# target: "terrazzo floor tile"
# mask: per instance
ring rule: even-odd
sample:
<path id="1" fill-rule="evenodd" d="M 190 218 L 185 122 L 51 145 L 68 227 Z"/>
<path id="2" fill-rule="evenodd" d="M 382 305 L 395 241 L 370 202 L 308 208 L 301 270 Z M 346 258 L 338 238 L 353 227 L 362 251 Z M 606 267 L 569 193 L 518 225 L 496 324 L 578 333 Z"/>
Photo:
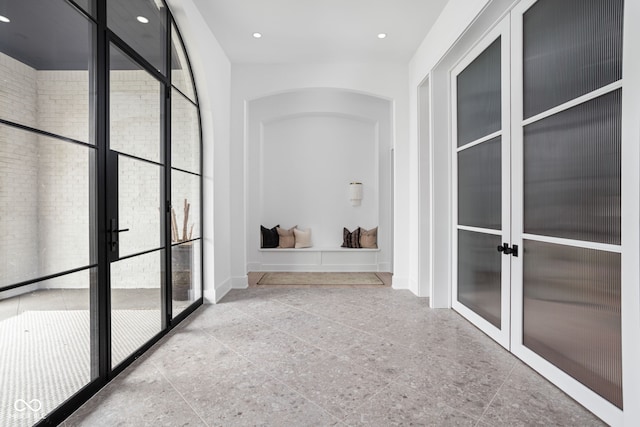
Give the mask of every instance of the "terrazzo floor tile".
<path id="1" fill-rule="evenodd" d="M 211 381 L 251 365 L 247 360 L 202 330 L 197 330 L 173 335 L 159 345 L 153 347 L 147 357 L 147 362 L 155 365 L 160 372 L 171 381 L 194 380 L 198 381 L 198 378 L 210 377 Z"/>
<path id="2" fill-rule="evenodd" d="M 319 348 L 290 335 L 284 332 L 271 327 L 269 327 L 238 337 L 232 342 L 226 344 L 235 351 L 263 369 L 269 371 L 273 370 L 275 366 L 288 363 L 293 363 L 298 360 L 310 360 L 314 358 L 318 358 L 325 357 L 325 352 Z"/>
<path id="3" fill-rule="evenodd" d="M 460 425 L 496 426 L 507 425 L 602 425 L 598 419 L 451 310 L 430 310 L 427 300 L 414 297 L 410 292 L 390 289 L 316 288 L 251 288 L 244 290 L 233 290 L 218 304 L 200 308 L 67 420 L 65 425 L 190 425 L 225 426 L 432 425 L 437 426 Z"/>
<path id="4" fill-rule="evenodd" d="M 420 392 L 434 396 L 444 403 L 472 416 L 480 417 L 507 377 L 512 365 L 504 366 L 502 370 L 493 368 L 489 370 L 479 369 L 473 366 L 467 366 L 446 358 L 430 355 L 422 365 L 418 362 L 413 364 L 401 374 L 398 381 Z"/>
<path id="5" fill-rule="evenodd" d="M 343 420 L 347 425 L 354 426 L 403 426 L 407 425 L 424 426 L 474 426 L 478 420 L 443 404 L 436 399 L 431 398 L 427 395 L 397 385 L 391 384 L 370 399 Z"/>
<path id="6" fill-rule="evenodd" d="M 507 380 L 494 399 L 482 418 L 482 422 L 489 425 L 502 426 L 605 426 L 602 422 L 572 399 L 532 370 L 518 361 L 516 366 Z"/>
<path id="7" fill-rule="evenodd" d="M 408 349 L 405 347 L 375 336 L 371 336 L 354 343 L 344 350 L 342 353 L 359 366 L 381 375 L 391 381 L 398 380 L 404 373 L 416 371 L 422 367 L 429 364 L 429 355 L 425 353 L 411 356 L 408 355 Z"/>
<path id="8" fill-rule="evenodd" d="M 197 413 L 209 426 L 245 426 L 260 425 L 283 426 L 312 426 L 335 425 L 339 420 L 283 383 L 263 372 L 252 363 L 222 377 L 218 376 L 214 379 L 209 375 L 196 378 L 192 377 L 188 380 L 172 380 L 172 382 Z"/>
<path id="9" fill-rule="evenodd" d="M 64 424 L 68 426 L 109 427 L 118 425 L 141 426 L 206 426 L 202 419 L 196 414 L 189 405 L 151 363 L 137 363 L 109 384 L 68 418 Z"/>
<path id="10" fill-rule="evenodd" d="M 330 356 L 310 363 L 295 363 L 284 366 L 275 376 L 308 399 L 314 402 L 336 417 L 343 418 L 388 384 L 384 378 L 370 372 L 343 358 L 331 355 Z"/>

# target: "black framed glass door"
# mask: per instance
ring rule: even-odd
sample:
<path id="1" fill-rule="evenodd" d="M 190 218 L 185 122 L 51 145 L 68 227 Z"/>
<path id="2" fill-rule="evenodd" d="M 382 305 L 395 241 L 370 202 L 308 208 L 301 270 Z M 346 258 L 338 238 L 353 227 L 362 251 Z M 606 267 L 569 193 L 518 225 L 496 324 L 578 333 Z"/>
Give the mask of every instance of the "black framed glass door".
<path id="1" fill-rule="evenodd" d="M 0 23 L 0 190 L 0 346 L 0 425 L 58 424 L 202 302 L 202 231 L 201 136 L 198 102 L 186 50 L 164 1 L 101 0 L 29 2 L 15 0 L 0 5 L 7 22 Z M 181 229 L 179 240 L 172 237 L 172 199 Z M 182 263 L 172 257 L 177 247 L 189 247 L 187 261 Z M 183 207 L 186 200 L 191 212 L 185 219 Z M 175 284 L 182 284 L 180 296 Z"/>
<path id="2" fill-rule="evenodd" d="M 165 149 L 163 125 L 164 99 L 164 88 L 158 80 L 115 46 L 111 45 L 109 52 L 109 148 L 107 158 L 107 220 L 110 300 L 111 366 L 115 367 L 157 334 L 165 327 L 163 298 L 166 273 L 165 222 Z"/>

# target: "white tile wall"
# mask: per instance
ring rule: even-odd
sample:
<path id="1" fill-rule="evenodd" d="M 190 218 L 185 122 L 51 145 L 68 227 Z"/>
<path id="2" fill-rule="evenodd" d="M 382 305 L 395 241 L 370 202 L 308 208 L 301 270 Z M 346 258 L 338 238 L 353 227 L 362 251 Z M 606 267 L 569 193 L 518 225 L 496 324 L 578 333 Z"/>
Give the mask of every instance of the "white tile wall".
<path id="1" fill-rule="evenodd" d="M 0 284 L 5 285 L 34 277 L 39 274 L 38 247 L 38 194 L 37 190 L 38 168 L 38 153 L 35 135 L 8 126 L 0 125 Z M 0 56 L 0 117 L 28 125 L 34 125 L 36 121 L 36 71 L 1 53 Z"/>

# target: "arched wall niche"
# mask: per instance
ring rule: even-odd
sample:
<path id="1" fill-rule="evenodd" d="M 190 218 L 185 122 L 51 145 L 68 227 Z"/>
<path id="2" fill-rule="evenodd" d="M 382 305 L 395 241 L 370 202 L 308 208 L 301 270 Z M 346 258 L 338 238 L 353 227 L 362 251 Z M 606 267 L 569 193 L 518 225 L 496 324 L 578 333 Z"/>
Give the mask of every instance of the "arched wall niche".
<path id="1" fill-rule="evenodd" d="M 272 94 L 245 102 L 246 233 L 247 271 L 277 270 L 286 271 L 391 271 L 392 247 L 392 172 L 391 163 L 393 104 L 388 99 L 338 88 L 310 88 Z M 313 250 L 336 249 L 341 245 L 343 226 L 352 230 L 359 226 L 368 229 L 378 226 L 378 252 L 366 258 L 350 253 L 341 254 L 329 263 L 317 262 L 317 254 L 299 253 L 276 254 L 260 251 L 260 225 L 272 227 L 278 224 L 284 228 L 298 227 L 312 230 Z M 351 206 L 348 195 L 348 184 L 353 181 L 363 182 L 364 196 L 361 206 Z"/>

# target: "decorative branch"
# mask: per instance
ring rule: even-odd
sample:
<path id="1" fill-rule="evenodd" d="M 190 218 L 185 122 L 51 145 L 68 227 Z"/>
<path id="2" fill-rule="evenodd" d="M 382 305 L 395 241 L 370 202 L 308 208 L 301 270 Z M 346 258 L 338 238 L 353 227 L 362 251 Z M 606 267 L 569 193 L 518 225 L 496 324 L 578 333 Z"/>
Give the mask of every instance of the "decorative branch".
<path id="1" fill-rule="evenodd" d="M 179 242 L 179 237 L 177 227 L 177 223 L 176 216 L 174 208 L 171 208 L 171 224 L 172 240 L 175 242 Z"/>
<path id="2" fill-rule="evenodd" d="M 184 214 L 183 225 L 182 240 L 180 241 L 184 241 L 187 240 L 188 219 L 189 215 L 190 204 L 188 203 L 186 197 L 184 200 Z"/>
<path id="3" fill-rule="evenodd" d="M 187 199 L 184 199 L 183 211 L 184 213 L 182 228 L 182 233 L 181 235 L 177 223 L 177 217 L 174 208 L 171 208 L 171 231 L 172 241 L 178 243 L 187 241 L 192 239 L 194 224 L 189 225 L 189 219 L 190 205 Z"/>

